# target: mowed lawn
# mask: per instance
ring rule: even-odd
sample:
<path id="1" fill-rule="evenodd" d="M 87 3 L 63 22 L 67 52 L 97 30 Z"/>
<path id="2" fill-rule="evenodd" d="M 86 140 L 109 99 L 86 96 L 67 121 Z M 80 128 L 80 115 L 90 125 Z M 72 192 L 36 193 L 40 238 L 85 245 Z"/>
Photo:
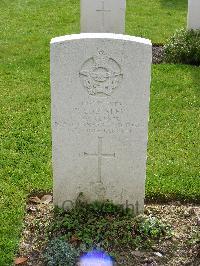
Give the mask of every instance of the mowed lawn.
<path id="1" fill-rule="evenodd" d="M 27 196 L 33 191 L 50 191 L 52 187 L 50 109 L 49 58 L 49 42 L 52 37 L 79 32 L 79 0 L 1 0 L 0 5 L 1 10 L 0 57 L 0 103 L 1 107 L 0 122 L 0 222 L 0 265 L 4 266 L 12 264 L 13 257 L 18 245 L 23 223 L 23 218 Z M 200 201 L 200 186 L 198 146 L 200 142 L 199 125 L 200 111 L 200 69 L 196 67 L 180 65 L 154 65 L 152 73 L 149 136 L 146 198 L 158 200 L 175 199 L 185 201 Z M 187 0 L 127 0 L 126 33 L 150 38 L 155 43 L 164 43 L 169 36 L 178 28 L 185 26 L 186 16 Z"/>

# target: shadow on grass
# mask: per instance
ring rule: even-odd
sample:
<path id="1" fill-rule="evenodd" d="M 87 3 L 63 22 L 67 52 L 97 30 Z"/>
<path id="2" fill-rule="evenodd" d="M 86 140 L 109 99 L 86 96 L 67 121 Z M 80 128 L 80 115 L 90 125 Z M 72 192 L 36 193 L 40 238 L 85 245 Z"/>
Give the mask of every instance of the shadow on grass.
<path id="1" fill-rule="evenodd" d="M 160 3 L 162 8 L 171 9 L 186 10 L 187 10 L 188 3 L 187 5 L 187 0 L 160 0 Z"/>

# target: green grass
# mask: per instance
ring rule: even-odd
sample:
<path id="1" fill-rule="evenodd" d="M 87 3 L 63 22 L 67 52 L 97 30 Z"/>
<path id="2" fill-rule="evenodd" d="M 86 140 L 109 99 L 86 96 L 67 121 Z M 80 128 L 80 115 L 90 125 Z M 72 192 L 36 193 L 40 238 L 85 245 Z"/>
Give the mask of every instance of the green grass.
<path id="1" fill-rule="evenodd" d="M 159 200 L 172 198 L 184 201 L 190 200 L 200 202 L 200 154 L 199 150 L 200 136 L 199 132 L 200 114 L 200 68 L 196 67 L 181 65 L 158 65 L 153 67 L 153 73 L 151 91 L 149 135 L 147 178 L 146 195 L 147 198 L 153 198 Z"/>
<path id="2" fill-rule="evenodd" d="M 127 0 L 126 32 L 131 35 L 142 36 L 151 39 L 153 43 L 163 43 L 173 34 L 175 30 L 181 28 L 186 27 L 187 13 L 187 0 Z"/>
<path id="3" fill-rule="evenodd" d="M 14 253 L 17 249 L 27 195 L 34 190 L 50 190 L 52 186 L 51 155 L 50 104 L 49 65 L 49 42 L 52 37 L 72 33 L 79 32 L 79 5 L 77 0 L 1 0 L 0 5 L 1 9 L 0 72 L 0 104 L 1 108 L 0 121 L 0 180 L 0 266 L 11 265 Z M 199 81 L 200 72 L 198 67 L 161 65 L 153 67 L 150 131 L 149 136 L 149 156 L 147 174 L 147 197 L 176 197 L 182 199 L 199 199 L 200 194 L 199 189 L 197 146 L 199 139 L 198 133 L 199 97 Z M 156 42 L 161 42 L 174 32 L 175 28 L 183 26 L 186 16 L 186 1 L 172 1 L 128 0 L 127 25 L 127 33 L 145 36 Z M 143 17 L 147 11 L 150 22 Z"/>

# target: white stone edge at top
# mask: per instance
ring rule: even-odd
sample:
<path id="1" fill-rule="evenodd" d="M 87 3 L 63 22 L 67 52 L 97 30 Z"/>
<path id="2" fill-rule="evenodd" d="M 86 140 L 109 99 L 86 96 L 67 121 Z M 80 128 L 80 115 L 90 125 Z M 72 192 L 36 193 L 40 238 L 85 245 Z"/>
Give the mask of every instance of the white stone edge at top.
<path id="1" fill-rule="evenodd" d="M 51 40 L 51 44 L 54 44 L 62 42 L 75 40 L 88 39 L 108 39 L 119 40 L 130 41 L 144 44 L 151 45 L 152 45 L 151 41 L 148 39 L 127 35 L 111 33 L 82 33 L 78 34 L 66 35 L 64 36 L 56 37 Z"/>

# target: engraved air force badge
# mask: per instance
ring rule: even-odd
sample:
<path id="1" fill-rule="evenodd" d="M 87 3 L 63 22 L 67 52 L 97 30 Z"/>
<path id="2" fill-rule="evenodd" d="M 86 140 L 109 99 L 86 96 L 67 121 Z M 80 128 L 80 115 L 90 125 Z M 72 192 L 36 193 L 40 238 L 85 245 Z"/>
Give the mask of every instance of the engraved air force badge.
<path id="1" fill-rule="evenodd" d="M 123 75 L 121 71 L 121 68 L 117 62 L 113 59 L 106 55 L 104 51 L 100 50 L 95 56 L 90 58 L 84 62 L 81 68 L 81 70 L 79 74 L 83 85 L 87 90 L 89 95 L 98 96 L 109 96 L 112 94 L 113 90 L 117 88 L 119 85 L 122 79 Z"/>

